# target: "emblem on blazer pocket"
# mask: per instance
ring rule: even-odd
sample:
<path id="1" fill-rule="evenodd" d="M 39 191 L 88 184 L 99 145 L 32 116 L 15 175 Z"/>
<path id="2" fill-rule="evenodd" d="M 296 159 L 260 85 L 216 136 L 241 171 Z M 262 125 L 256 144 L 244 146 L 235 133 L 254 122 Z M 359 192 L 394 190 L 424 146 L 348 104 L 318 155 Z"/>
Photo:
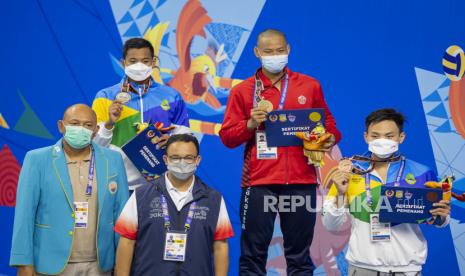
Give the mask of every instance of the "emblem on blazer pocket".
<path id="1" fill-rule="evenodd" d="M 110 182 L 108 186 L 109 188 L 109 190 L 111 194 L 115 194 L 117 190 L 117 183 L 115 181 L 111 181 L 113 182 Z"/>

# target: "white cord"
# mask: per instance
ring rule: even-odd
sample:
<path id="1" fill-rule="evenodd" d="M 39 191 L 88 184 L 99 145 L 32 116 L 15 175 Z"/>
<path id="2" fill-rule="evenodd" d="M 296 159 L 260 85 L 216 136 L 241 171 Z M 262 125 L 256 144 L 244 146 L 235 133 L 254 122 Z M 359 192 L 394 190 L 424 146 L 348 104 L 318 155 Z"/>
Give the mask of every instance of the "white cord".
<path id="1" fill-rule="evenodd" d="M 141 121 L 142 125 L 144 122 L 144 118 L 143 111 L 144 113 L 143 106 L 143 102 L 141 88 L 142 87 L 138 86 L 139 97 L 140 101 L 140 113 Z M 145 89 L 145 84 L 144 86 L 144 91 Z"/>

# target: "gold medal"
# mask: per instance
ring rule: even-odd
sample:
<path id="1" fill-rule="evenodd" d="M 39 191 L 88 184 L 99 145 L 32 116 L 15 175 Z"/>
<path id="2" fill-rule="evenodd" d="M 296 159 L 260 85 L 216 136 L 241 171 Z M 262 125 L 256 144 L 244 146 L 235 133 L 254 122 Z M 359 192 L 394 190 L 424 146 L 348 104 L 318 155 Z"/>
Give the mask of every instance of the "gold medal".
<path id="1" fill-rule="evenodd" d="M 263 100 L 263 99 L 259 102 L 258 103 L 258 107 L 261 108 L 266 108 L 264 109 L 268 112 L 271 112 L 273 109 L 273 105 L 270 101 L 266 100 Z"/>
<path id="2" fill-rule="evenodd" d="M 116 100 L 122 103 L 123 104 L 124 104 L 128 103 L 131 99 L 131 95 L 127 92 L 121 92 L 116 95 Z"/>
<path id="3" fill-rule="evenodd" d="M 353 165 L 351 160 L 347 159 L 344 159 L 339 162 L 338 167 L 339 170 L 344 172 L 351 173 L 353 168 Z"/>

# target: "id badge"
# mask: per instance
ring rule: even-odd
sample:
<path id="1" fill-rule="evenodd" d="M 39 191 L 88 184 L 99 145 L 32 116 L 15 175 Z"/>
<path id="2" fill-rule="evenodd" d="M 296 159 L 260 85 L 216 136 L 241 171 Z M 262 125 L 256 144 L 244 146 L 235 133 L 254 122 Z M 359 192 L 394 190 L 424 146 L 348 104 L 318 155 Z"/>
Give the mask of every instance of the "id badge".
<path id="1" fill-rule="evenodd" d="M 257 155 L 257 159 L 276 159 L 278 158 L 277 147 L 269 147 L 267 146 L 267 142 L 266 135 L 264 131 L 257 131 L 256 134 Z"/>
<path id="2" fill-rule="evenodd" d="M 377 214 L 370 214 L 370 240 L 373 242 L 386 241 L 390 241 L 391 237 L 391 230 L 390 223 L 380 222 L 379 219 L 379 214 L 375 213 Z"/>
<path id="3" fill-rule="evenodd" d="M 74 202 L 75 212 L 75 228 L 87 228 L 88 222 L 88 218 L 89 212 L 88 214 L 89 208 L 89 203 L 87 202 Z"/>
<path id="4" fill-rule="evenodd" d="M 185 260 L 187 241 L 187 234 L 183 232 L 176 232 L 168 231 L 165 237 L 164 260 L 169 261 L 184 262 Z"/>

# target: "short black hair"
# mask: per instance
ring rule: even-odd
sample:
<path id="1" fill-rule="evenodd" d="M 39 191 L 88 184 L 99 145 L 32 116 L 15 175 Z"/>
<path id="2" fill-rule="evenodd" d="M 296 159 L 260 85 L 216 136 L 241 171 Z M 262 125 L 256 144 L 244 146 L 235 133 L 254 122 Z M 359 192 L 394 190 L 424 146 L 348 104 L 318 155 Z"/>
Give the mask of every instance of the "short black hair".
<path id="1" fill-rule="evenodd" d="M 169 147 L 174 143 L 178 142 L 193 143 L 195 146 L 198 154 L 200 153 L 200 149 L 198 140 L 197 139 L 194 135 L 190 134 L 173 134 L 175 135 L 171 135 L 166 144 L 166 147 L 165 152 L 167 152 Z"/>
<path id="2" fill-rule="evenodd" d="M 405 121 L 406 121 L 404 115 L 396 110 L 392 108 L 386 108 L 382 109 L 379 109 L 372 112 L 366 117 L 365 122 L 366 131 L 368 131 L 369 126 L 373 124 L 378 123 L 382 121 L 386 121 L 386 120 L 395 122 L 395 123 L 399 129 L 400 133 L 403 132 L 403 129 Z"/>
<path id="3" fill-rule="evenodd" d="M 148 40 L 141 38 L 130 38 L 132 39 L 128 39 L 124 44 L 123 49 L 123 59 L 125 59 L 129 50 L 132 49 L 136 49 L 149 48 L 150 51 L 153 59 L 154 55 L 155 57 L 154 49 L 152 45 Z"/>

